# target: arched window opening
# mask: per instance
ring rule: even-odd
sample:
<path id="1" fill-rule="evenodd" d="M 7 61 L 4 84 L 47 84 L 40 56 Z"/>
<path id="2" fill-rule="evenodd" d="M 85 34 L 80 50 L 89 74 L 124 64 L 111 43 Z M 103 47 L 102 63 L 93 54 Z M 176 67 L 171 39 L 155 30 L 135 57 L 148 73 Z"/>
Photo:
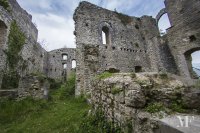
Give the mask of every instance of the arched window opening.
<path id="1" fill-rule="evenodd" d="M 142 72 L 142 67 L 140 66 L 135 66 L 135 72 L 137 73 Z"/>
<path id="2" fill-rule="evenodd" d="M 160 33 L 161 37 L 162 36 L 166 34 L 167 34 L 167 29 L 171 27 L 171 26 L 167 13 L 166 13 L 164 14 L 163 14 L 161 18 L 160 18 L 158 22 L 158 26 Z"/>
<path id="3" fill-rule="evenodd" d="M 0 49 L 4 47 L 5 45 L 7 33 L 7 28 L 4 22 L 0 20 Z"/>
<path id="4" fill-rule="evenodd" d="M 110 39 L 109 28 L 104 26 L 102 29 L 102 43 L 105 44 L 109 44 L 110 43 Z"/>
<path id="5" fill-rule="evenodd" d="M 200 55 L 200 49 L 199 51 L 193 52 L 191 56 L 192 56 L 192 66 L 193 70 L 195 73 L 195 75 L 193 75 L 197 77 L 195 78 L 200 78 L 200 57 L 199 59 Z"/>
<path id="6" fill-rule="evenodd" d="M 72 60 L 72 69 L 75 69 L 76 67 L 76 60 Z"/>
<path id="7" fill-rule="evenodd" d="M 67 60 L 68 59 L 68 55 L 66 54 L 62 54 L 62 58 L 63 60 Z"/>
<path id="8" fill-rule="evenodd" d="M 67 69 L 67 64 L 65 62 L 63 65 L 63 69 Z"/>
<path id="9" fill-rule="evenodd" d="M 195 49 L 189 50 L 189 51 L 185 53 L 185 57 L 188 68 L 190 75 L 190 76 L 192 79 L 196 79 L 200 78 L 200 57 L 199 59 L 200 55 L 200 47 L 199 49 Z"/>

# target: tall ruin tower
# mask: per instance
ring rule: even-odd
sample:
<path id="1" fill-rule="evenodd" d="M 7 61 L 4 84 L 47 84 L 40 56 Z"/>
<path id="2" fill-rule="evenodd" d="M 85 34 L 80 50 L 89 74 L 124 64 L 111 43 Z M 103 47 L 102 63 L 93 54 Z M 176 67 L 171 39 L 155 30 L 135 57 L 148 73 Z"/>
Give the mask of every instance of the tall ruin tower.
<path id="1" fill-rule="evenodd" d="M 178 69 L 180 75 L 186 78 L 194 78 L 195 76 L 193 72 L 192 65 L 191 63 L 192 59 L 191 54 L 196 51 L 200 50 L 200 1 L 198 0 L 165 0 L 166 10 L 167 13 L 169 17 L 170 22 L 172 26 L 169 30 L 168 28 L 168 34 L 167 34 L 171 51 L 175 59 Z"/>

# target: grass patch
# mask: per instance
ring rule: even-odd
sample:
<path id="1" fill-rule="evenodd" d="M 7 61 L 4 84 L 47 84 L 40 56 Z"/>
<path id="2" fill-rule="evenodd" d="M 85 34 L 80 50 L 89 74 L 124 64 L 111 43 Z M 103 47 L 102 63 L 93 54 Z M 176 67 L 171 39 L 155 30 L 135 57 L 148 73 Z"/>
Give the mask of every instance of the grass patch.
<path id="1" fill-rule="evenodd" d="M 92 114 L 87 117 L 86 118 L 82 123 L 80 128 L 79 133 L 123 133 L 121 128 L 113 123 L 112 122 L 108 122 L 107 119 L 104 114 L 101 110 L 97 110 L 94 114 Z"/>
<path id="2" fill-rule="evenodd" d="M 21 101 L 15 101 L 4 99 L 0 99 L 0 132 L 3 133 L 23 133 L 21 132 L 28 133 L 122 133 L 120 128 L 114 124 L 107 121 L 106 117 L 104 116 L 103 112 L 99 111 L 92 113 L 89 116 L 88 113 L 91 108 L 87 103 L 85 98 L 81 97 L 76 98 L 74 95 L 75 85 L 75 75 L 73 74 L 66 83 L 62 85 L 59 89 L 52 89 L 50 93 L 51 99 L 47 101 L 45 100 L 34 100 L 30 98 L 27 98 Z"/>
<path id="3" fill-rule="evenodd" d="M 43 100 L 34 100 L 30 98 L 25 99 L 21 101 L 15 101 L 4 99 L 0 99 L 0 133 L 7 133 L 12 132 L 19 133 L 23 132 L 32 133 L 37 133 L 42 132 L 40 133 L 60 132 L 75 133 L 79 132 L 81 125 L 86 118 L 88 113 L 88 111 L 91 107 L 87 104 L 86 100 L 82 97 L 75 98 L 72 93 L 72 85 L 74 90 L 75 81 L 71 81 L 76 78 L 72 77 L 67 83 L 60 88 L 51 90 L 51 98 L 49 101 Z M 67 97 L 66 94 L 72 96 Z"/>
<path id="4" fill-rule="evenodd" d="M 113 73 L 107 72 L 105 72 L 99 75 L 97 75 L 97 79 L 105 79 L 110 77 L 113 76 Z"/>

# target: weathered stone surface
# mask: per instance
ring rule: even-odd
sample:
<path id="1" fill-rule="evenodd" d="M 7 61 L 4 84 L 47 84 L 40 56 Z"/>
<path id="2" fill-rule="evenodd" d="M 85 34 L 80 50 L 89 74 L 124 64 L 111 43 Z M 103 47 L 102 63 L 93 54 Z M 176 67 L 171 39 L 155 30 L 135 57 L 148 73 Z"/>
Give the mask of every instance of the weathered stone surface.
<path id="1" fill-rule="evenodd" d="M 125 102 L 126 106 L 129 106 L 135 108 L 141 108 L 145 106 L 146 102 L 145 96 L 144 95 L 141 90 L 130 90 L 126 92 L 125 97 Z"/>
<path id="2" fill-rule="evenodd" d="M 165 130 L 173 132 L 177 132 L 177 130 L 169 126 L 162 125 L 158 127 L 159 119 L 157 122 L 157 119 L 168 117 L 171 107 L 174 103 L 179 104 L 184 104 L 190 105 L 191 109 L 198 109 L 200 104 L 199 95 L 199 91 L 194 89 L 192 87 L 185 87 L 182 82 L 168 75 L 167 77 L 162 75 L 161 77 L 159 73 L 137 73 L 134 77 L 130 74 L 126 73 L 117 73 L 112 76 L 105 79 L 97 80 L 93 80 L 92 84 L 91 97 L 91 103 L 97 107 L 101 107 L 105 114 L 109 119 L 109 120 L 113 120 L 121 125 L 132 124 L 133 131 L 139 133 L 153 133 L 155 129 L 157 131 L 162 131 L 161 133 Z M 148 113 L 146 109 L 150 103 L 159 103 L 165 107 L 159 107 L 165 109 L 152 114 Z M 175 107 L 178 109 L 183 109 L 178 105 Z M 157 108 L 152 106 L 150 110 L 154 110 Z M 111 91 L 107 91 L 109 87 Z M 191 110 L 187 110 L 191 112 Z"/>
<path id="3" fill-rule="evenodd" d="M 18 97 L 18 91 L 16 90 L 0 90 L 0 98 L 4 98 L 15 99 Z"/>
<path id="4" fill-rule="evenodd" d="M 186 105 L 186 107 L 191 109 L 200 108 L 200 101 L 199 103 L 200 99 L 200 89 L 187 89 L 189 90 L 185 90 L 185 92 L 183 96 L 183 101 L 185 107 Z"/>
<path id="5" fill-rule="evenodd" d="M 18 94 L 19 99 L 22 99 L 28 97 L 32 97 L 36 99 L 41 99 L 46 98 L 44 99 L 48 98 L 48 91 L 50 86 L 49 82 L 45 78 L 41 79 L 41 77 L 34 76 L 28 75 L 30 76 L 25 76 L 24 78 L 20 79 Z"/>
<path id="6" fill-rule="evenodd" d="M 199 133 L 200 129 L 200 117 L 196 115 L 190 115 L 176 114 L 178 115 L 170 116 L 162 119 L 156 120 L 160 123 L 157 124 L 159 124 L 159 128 L 154 132 L 157 133 Z"/>

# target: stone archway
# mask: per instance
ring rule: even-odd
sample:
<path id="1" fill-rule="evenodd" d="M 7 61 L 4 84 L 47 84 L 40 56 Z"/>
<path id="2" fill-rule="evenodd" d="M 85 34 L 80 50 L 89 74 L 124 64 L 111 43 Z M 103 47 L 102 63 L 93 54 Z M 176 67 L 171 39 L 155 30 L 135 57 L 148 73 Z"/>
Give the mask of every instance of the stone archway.
<path id="1" fill-rule="evenodd" d="M 168 30 L 171 26 L 171 25 L 168 15 L 167 10 L 168 9 L 164 8 L 161 10 L 160 11 L 157 15 L 156 18 L 157 26 L 159 29 L 161 37 L 162 36 L 166 34 L 167 32 L 167 28 Z"/>
<path id="2" fill-rule="evenodd" d="M 197 79 L 198 77 L 198 75 L 194 72 L 192 64 L 192 53 L 197 52 L 195 51 L 200 51 L 200 47 L 195 47 L 197 48 L 193 48 L 185 52 L 184 54 L 188 69 L 190 77 L 193 79 Z"/>

